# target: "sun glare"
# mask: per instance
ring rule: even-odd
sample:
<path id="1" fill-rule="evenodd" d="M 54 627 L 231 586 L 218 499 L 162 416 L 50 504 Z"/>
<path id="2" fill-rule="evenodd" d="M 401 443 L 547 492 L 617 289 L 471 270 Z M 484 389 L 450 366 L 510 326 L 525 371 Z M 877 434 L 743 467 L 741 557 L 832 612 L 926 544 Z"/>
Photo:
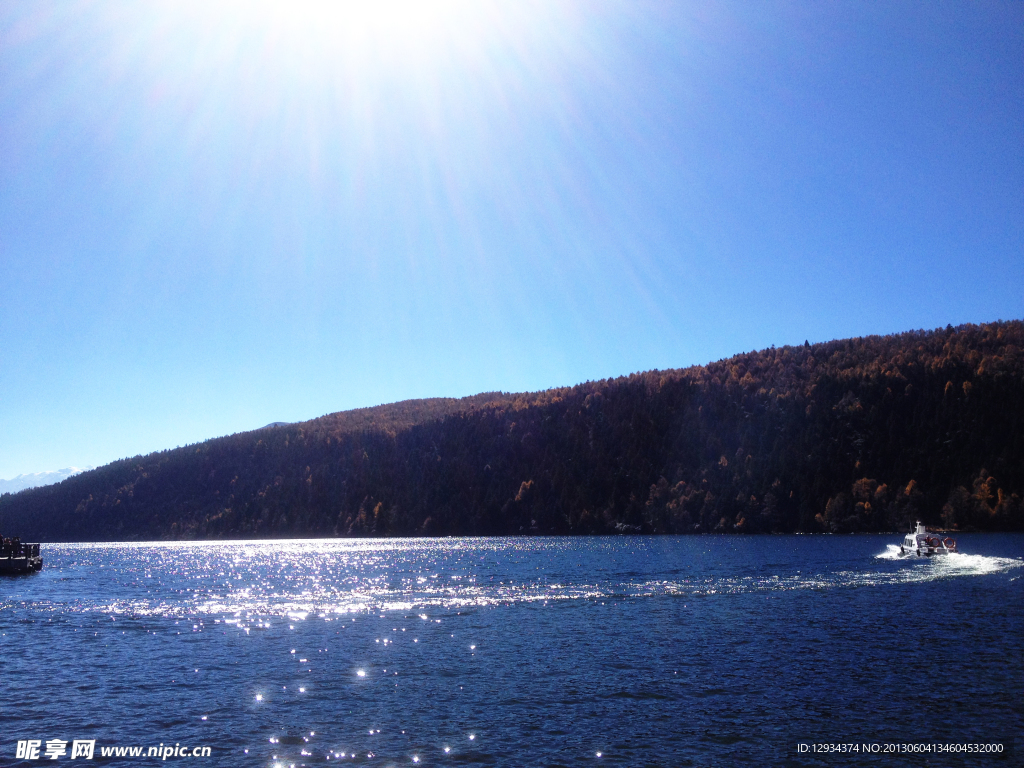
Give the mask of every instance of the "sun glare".
<path id="1" fill-rule="evenodd" d="M 223 21 L 264 27 L 266 31 L 307 45 L 325 43 L 355 47 L 371 46 L 377 49 L 393 49 L 405 52 L 440 42 L 456 42 L 472 34 L 472 29 L 479 21 L 485 4 L 466 2 L 462 0 L 434 0 L 430 2 L 418 2 L 414 0 L 343 0 L 336 2 L 321 0 L 299 0 L 295 2 L 266 1 L 223 6 L 221 12 Z"/>
<path id="2" fill-rule="evenodd" d="M 439 29 L 455 24 L 468 16 L 471 8 L 470 4 L 456 0 L 436 0 L 432 3 L 413 0 L 382 0 L 378 2 L 367 2 L 363 0 L 352 0 L 348 2 L 316 2 L 311 0 L 297 5 L 285 4 L 285 11 L 307 17 L 312 24 L 321 20 L 331 25 L 402 37 L 427 36 Z"/>

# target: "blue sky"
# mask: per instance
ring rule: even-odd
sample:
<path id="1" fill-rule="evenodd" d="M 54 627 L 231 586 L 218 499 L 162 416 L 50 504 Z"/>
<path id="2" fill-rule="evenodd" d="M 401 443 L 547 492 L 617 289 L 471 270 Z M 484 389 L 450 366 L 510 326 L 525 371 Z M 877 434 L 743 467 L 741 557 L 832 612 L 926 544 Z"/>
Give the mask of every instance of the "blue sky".
<path id="1" fill-rule="evenodd" d="M 1024 317 L 1024 3 L 516 2 L 359 3 L 37 2 L 0 5 L 0 477 L 104 462 L 283 421 L 410 398 L 542 389 L 658 368 L 684 367 L 767 346 Z"/>

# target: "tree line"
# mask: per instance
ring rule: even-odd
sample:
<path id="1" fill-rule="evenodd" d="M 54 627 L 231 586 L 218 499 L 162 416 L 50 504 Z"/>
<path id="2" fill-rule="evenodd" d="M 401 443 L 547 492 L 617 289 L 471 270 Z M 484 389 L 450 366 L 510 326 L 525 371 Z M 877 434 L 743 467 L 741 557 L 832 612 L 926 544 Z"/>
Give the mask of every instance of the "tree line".
<path id="1" fill-rule="evenodd" d="M 1011 321 L 766 349 L 687 369 L 654 371 L 534 393 L 486 393 L 469 398 L 419 400 L 329 415 L 311 421 L 232 435 L 172 450 L 124 459 L 53 485 L 0 496 L 0 528 L 18 532 L 24 540 L 67 541 L 277 537 L 656 533 L 726 533 L 902 531 L 918 519 L 930 525 L 963 530 L 1024 530 L 1024 322 Z"/>

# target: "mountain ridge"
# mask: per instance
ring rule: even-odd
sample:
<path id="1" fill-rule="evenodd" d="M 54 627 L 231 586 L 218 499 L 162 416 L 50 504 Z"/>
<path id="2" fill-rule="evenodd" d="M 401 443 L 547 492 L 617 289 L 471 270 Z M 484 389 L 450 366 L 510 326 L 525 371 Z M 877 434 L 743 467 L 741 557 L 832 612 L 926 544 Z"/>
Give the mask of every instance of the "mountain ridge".
<path id="1" fill-rule="evenodd" d="M 0 494 L 7 493 L 15 493 L 22 490 L 58 483 L 69 477 L 96 468 L 91 466 L 81 468 L 77 467 L 67 467 L 62 469 L 20 474 L 10 479 L 0 479 Z"/>
<path id="2" fill-rule="evenodd" d="M 48 541 L 273 537 L 834 531 L 897 531 L 919 517 L 927 523 L 978 530 L 1021 530 L 1024 524 L 1024 323 L 1001 322 L 765 349 L 690 368 L 654 371 L 530 393 L 483 393 L 462 399 L 428 398 L 330 414 L 303 422 L 237 434 L 109 464 L 52 486 L 0 497 L 0 524 L 30 538 Z"/>

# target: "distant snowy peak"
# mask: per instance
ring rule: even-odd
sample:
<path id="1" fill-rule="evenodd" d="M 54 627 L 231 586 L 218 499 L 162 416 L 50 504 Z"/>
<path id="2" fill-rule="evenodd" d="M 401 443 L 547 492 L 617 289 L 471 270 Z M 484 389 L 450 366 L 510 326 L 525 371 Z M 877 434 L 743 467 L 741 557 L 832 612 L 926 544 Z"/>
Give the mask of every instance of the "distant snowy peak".
<path id="1" fill-rule="evenodd" d="M 49 485 L 58 483 L 67 478 L 82 472 L 94 469 L 91 465 L 84 468 L 72 467 L 56 470 L 21 475 L 9 480 L 0 480 L 0 493 L 13 493 L 30 488 Z"/>
<path id="2" fill-rule="evenodd" d="M 262 429 L 272 428 L 286 426 L 290 425 L 292 423 L 286 422 L 277 421 L 268 424 L 261 428 Z"/>

